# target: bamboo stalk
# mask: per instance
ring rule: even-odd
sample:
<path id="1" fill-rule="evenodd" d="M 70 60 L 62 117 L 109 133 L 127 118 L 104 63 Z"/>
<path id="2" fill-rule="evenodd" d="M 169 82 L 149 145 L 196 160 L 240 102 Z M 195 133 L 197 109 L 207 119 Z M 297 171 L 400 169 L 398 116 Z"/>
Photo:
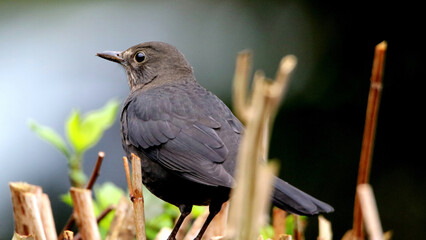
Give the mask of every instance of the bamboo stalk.
<path id="1" fill-rule="evenodd" d="M 383 232 L 380 221 L 376 203 L 373 191 L 369 184 L 362 184 L 357 186 L 357 193 L 359 197 L 360 204 L 367 232 L 369 236 L 369 239 L 374 240 L 384 240 Z"/>
<path id="2" fill-rule="evenodd" d="M 385 55 L 387 47 L 387 43 L 383 41 L 376 46 L 372 69 L 371 82 L 368 99 L 363 139 L 359 167 L 357 185 L 368 183 L 370 173 L 373 151 L 374 141 L 375 137 L 380 100 L 382 89 L 382 82 L 383 76 Z M 358 198 L 356 193 L 355 200 L 354 211 L 353 230 L 352 232 L 354 239 L 364 239 L 363 225 L 362 222 L 363 220 Z"/>
<path id="3" fill-rule="evenodd" d="M 101 239 L 94 211 L 91 195 L 91 190 L 86 189 L 71 187 L 70 193 L 74 204 L 74 209 L 73 216 L 76 221 L 79 231 L 79 235 L 80 233 L 82 239 L 99 240 Z"/>

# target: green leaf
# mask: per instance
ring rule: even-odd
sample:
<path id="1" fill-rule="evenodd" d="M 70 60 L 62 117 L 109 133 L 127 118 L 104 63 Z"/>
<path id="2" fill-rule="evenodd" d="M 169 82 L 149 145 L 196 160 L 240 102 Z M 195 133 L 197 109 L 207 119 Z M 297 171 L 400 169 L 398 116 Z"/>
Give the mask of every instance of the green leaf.
<path id="1" fill-rule="evenodd" d="M 70 153 L 66 144 L 62 137 L 54 130 L 49 127 L 40 125 L 34 121 L 33 120 L 29 120 L 28 124 L 31 130 L 35 132 L 39 137 L 52 144 L 69 159 L 70 157 Z"/>
<path id="2" fill-rule="evenodd" d="M 260 235 L 262 235 L 263 239 L 273 239 L 274 237 L 274 229 L 272 225 L 267 225 L 263 227 L 260 230 Z"/>
<path id="3" fill-rule="evenodd" d="M 94 190 L 96 199 L 96 201 L 101 211 L 102 211 L 111 205 L 116 204 L 118 203 L 121 198 L 124 194 L 124 191 L 110 182 L 106 182 L 100 186 L 95 186 Z"/>
<path id="4" fill-rule="evenodd" d="M 91 112 L 82 117 L 78 110 L 74 110 L 71 114 L 67 121 L 66 126 L 66 132 L 70 142 L 74 148 L 76 152 L 80 153 L 92 147 L 99 141 L 102 136 L 103 132 L 110 127 L 111 127 L 114 122 L 118 108 L 119 102 L 115 100 L 110 100 L 105 106 L 100 109 Z"/>
<path id="5" fill-rule="evenodd" d="M 70 192 L 69 192 L 65 194 L 61 194 L 60 197 L 62 201 L 63 202 L 72 207 L 73 207 L 73 203 Z"/>

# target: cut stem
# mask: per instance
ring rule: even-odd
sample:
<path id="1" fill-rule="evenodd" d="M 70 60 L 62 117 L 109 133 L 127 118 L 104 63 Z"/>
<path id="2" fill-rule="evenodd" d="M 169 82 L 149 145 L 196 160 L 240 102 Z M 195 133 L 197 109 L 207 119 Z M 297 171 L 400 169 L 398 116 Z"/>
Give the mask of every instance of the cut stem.
<path id="1" fill-rule="evenodd" d="M 380 100 L 382 89 L 382 82 L 383 76 L 385 55 L 387 47 L 387 43 L 384 41 L 376 46 L 372 69 L 371 82 L 366 113 L 366 118 L 360 159 L 357 185 L 368 183 L 370 173 L 373 151 L 377 123 L 379 104 L 380 106 Z M 352 232 L 355 239 L 364 239 L 363 220 L 357 193 L 356 192 L 354 209 L 353 232 Z"/>

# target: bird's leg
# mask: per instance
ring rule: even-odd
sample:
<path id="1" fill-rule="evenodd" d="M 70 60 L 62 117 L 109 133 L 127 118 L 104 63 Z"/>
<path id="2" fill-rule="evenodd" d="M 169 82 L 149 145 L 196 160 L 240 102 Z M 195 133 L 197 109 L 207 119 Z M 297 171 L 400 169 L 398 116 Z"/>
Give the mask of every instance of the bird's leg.
<path id="1" fill-rule="evenodd" d="M 181 214 L 176 223 L 170 235 L 167 240 L 176 240 L 176 235 L 185 218 L 191 213 L 192 209 L 192 205 L 180 205 L 179 208 Z"/>
<path id="2" fill-rule="evenodd" d="M 207 218 L 199 232 L 197 236 L 194 240 L 201 240 L 203 235 L 207 229 L 208 226 L 213 219 L 219 212 L 221 209 L 222 204 L 220 203 L 211 203 L 209 207 L 209 214 Z"/>

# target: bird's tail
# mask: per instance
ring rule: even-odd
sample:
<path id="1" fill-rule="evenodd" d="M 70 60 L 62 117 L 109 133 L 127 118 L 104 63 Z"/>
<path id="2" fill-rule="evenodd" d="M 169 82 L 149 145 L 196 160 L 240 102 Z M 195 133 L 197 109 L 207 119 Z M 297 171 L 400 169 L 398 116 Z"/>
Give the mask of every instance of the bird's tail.
<path id="1" fill-rule="evenodd" d="M 300 215 L 310 216 L 315 215 L 322 213 L 328 213 L 334 211 L 333 207 L 313 197 L 294 187 L 288 183 L 276 177 L 274 182 L 273 203 L 276 206 L 288 212 L 293 213 Z"/>

